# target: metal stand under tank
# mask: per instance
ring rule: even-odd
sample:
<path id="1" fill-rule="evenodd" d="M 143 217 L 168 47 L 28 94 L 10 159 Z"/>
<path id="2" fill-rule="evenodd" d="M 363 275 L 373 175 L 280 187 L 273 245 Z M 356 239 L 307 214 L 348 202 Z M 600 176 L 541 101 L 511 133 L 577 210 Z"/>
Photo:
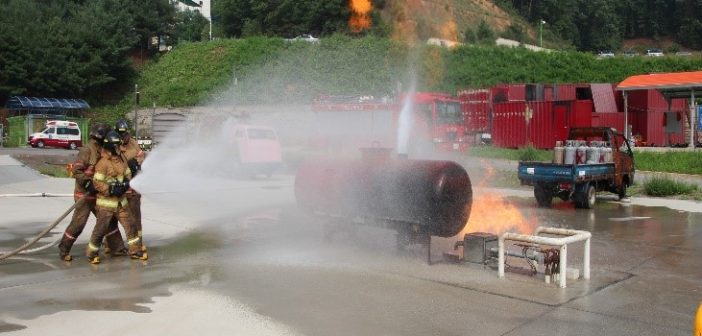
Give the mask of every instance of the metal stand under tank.
<path id="1" fill-rule="evenodd" d="M 456 249 L 460 246 L 463 246 L 463 261 L 467 263 L 472 263 L 486 265 L 490 257 L 490 250 L 497 247 L 498 237 L 494 234 L 482 232 L 475 232 L 471 233 L 465 234 L 463 241 L 458 241 L 453 248 Z"/>

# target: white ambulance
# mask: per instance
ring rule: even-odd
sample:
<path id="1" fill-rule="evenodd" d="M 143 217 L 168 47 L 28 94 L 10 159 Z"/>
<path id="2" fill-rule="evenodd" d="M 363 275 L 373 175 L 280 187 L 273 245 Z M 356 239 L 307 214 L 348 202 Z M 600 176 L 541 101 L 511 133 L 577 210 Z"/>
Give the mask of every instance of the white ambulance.
<path id="1" fill-rule="evenodd" d="M 49 120 L 42 131 L 30 135 L 28 139 L 28 144 L 32 147 L 36 148 L 53 147 L 60 147 L 68 149 L 76 149 L 82 146 L 81 133 L 79 126 L 76 122 L 56 120 Z"/>

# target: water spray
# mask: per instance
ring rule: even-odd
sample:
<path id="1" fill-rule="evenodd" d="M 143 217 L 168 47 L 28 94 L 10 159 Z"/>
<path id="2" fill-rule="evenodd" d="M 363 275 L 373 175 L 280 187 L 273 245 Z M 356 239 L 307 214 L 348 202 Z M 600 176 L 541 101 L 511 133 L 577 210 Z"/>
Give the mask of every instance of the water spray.
<path id="1" fill-rule="evenodd" d="M 413 100 L 416 90 L 417 77 L 413 72 L 410 76 L 410 84 L 409 91 L 404 95 L 401 109 L 399 117 L 398 129 L 397 150 L 398 154 L 407 156 L 409 153 L 409 145 L 410 135 L 412 131 L 412 126 L 414 122 L 412 110 L 414 106 Z"/>

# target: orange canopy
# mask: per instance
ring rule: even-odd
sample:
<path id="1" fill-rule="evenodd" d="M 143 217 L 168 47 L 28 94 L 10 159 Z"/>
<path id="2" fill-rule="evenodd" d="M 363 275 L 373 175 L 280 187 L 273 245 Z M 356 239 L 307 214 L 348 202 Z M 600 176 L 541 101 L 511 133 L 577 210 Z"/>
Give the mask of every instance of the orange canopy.
<path id="1" fill-rule="evenodd" d="M 620 82 L 616 89 L 622 91 L 644 90 L 649 89 L 656 89 L 664 91 L 678 91 L 685 90 L 690 91 L 702 88 L 702 71 L 696 71 L 692 72 L 662 73 L 643 75 L 637 75 L 626 78 L 624 81 Z"/>

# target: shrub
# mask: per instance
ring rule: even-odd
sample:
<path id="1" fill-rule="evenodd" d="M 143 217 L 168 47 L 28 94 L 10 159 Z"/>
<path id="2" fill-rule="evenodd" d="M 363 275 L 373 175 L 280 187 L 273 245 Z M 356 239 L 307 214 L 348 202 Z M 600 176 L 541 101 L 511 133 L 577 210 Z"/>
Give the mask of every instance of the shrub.
<path id="1" fill-rule="evenodd" d="M 540 160 L 541 156 L 538 150 L 530 144 L 530 145 L 527 146 L 519 149 L 518 152 L 518 157 L 520 161 L 535 161 Z"/>
<path id="2" fill-rule="evenodd" d="M 691 194 L 698 189 L 697 185 L 693 185 L 672 180 L 668 178 L 660 178 L 656 177 L 649 180 L 644 183 L 644 191 L 647 195 L 651 196 L 666 197 L 664 196 L 680 195 Z"/>

